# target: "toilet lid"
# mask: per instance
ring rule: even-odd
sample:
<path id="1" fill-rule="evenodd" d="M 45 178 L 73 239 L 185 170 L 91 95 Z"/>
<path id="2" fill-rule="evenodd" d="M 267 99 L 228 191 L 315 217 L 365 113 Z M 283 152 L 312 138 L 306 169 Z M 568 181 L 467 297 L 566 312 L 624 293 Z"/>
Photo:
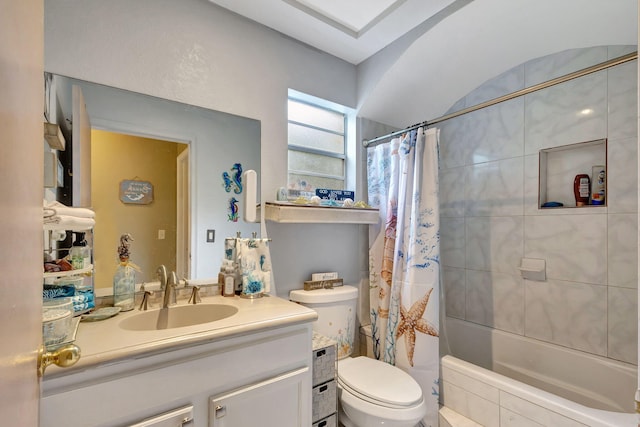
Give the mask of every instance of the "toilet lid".
<path id="1" fill-rule="evenodd" d="M 358 357 L 339 361 L 338 370 L 338 377 L 340 384 L 351 392 L 366 400 L 383 406 L 398 407 L 408 407 L 419 403 L 422 399 L 422 390 L 416 381 L 408 374 L 395 366 L 367 357 Z"/>

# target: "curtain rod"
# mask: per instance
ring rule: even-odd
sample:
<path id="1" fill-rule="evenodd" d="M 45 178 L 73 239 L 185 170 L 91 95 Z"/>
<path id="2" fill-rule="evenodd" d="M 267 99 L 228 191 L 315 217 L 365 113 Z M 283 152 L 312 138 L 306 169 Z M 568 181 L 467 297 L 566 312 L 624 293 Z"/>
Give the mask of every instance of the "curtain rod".
<path id="1" fill-rule="evenodd" d="M 430 126 L 443 121 L 447 120 L 481 109 L 537 91 L 577 78 L 637 59 L 638 53 L 637 51 L 576 71 L 511 93 L 475 105 L 437 118 L 432 120 L 424 121 L 401 130 L 390 133 L 386 135 L 367 140 L 363 140 L 363 146 L 366 148 L 374 146 L 384 142 L 390 138 L 397 136 L 409 131 L 422 127 Z"/>

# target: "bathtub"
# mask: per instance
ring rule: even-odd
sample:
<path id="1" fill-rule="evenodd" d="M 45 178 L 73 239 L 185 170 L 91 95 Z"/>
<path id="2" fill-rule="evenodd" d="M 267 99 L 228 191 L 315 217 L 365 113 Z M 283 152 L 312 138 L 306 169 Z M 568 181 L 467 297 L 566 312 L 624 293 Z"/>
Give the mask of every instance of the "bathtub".
<path id="1" fill-rule="evenodd" d="M 637 370 L 635 366 L 507 333 L 447 317 L 445 334 L 448 338 L 448 346 L 451 354 L 442 357 L 440 427 L 482 426 L 491 427 L 587 426 L 634 427 L 639 425 L 635 410 L 634 396 L 637 386 Z"/>

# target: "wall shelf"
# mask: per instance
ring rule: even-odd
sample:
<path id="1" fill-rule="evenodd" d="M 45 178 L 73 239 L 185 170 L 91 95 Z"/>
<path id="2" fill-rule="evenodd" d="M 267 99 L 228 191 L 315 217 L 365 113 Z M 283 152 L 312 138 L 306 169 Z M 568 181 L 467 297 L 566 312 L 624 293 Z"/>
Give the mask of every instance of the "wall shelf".
<path id="1" fill-rule="evenodd" d="M 337 223 L 360 224 L 376 224 L 379 220 L 379 210 L 371 208 L 349 208 L 309 205 L 300 205 L 284 202 L 267 202 L 265 205 L 265 220 L 281 223 Z"/>

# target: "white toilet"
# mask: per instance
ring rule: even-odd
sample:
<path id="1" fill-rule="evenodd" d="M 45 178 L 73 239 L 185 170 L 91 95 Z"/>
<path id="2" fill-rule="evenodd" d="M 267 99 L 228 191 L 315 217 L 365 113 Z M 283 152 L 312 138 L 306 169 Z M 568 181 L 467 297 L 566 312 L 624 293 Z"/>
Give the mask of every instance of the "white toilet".
<path id="1" fill-rule="evenodd" d="M 338 380 L 339 422 L 346 427 L 415 427 L 425 415 L 427 409 L 420 386 L 411 376 L 395 366 L 367 357 L 350 357 L 354 343 L 356 323 L 356 308 L 358 293 L 357 288 L 350 286 L 342 286 L 331 289 L 323 289 L 310 291 L 296 290 L 290 292 L 290 299 L 315 310 L 318 314 L 318 319 L 313 326 L 314 331 L 336 341 L 338 346 Z"/>

